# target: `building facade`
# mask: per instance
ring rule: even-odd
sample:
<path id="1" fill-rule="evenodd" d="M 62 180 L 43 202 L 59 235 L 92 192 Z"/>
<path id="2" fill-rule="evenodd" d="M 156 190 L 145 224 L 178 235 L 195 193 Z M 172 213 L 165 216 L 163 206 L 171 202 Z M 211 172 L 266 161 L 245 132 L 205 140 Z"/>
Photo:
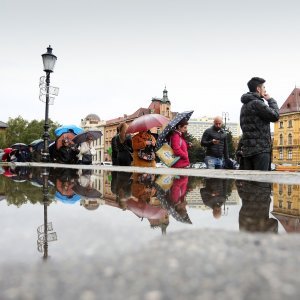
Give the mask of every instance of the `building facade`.
<path id="1" fill-rule="evenodd" d="M 295 88 L 280 108 L 279 113 L 280 114 L 279 121 L 274 124 L 273 154 L 273 163 L 277 164 L 298 165 L 300 162 L 300 109 L 300 88 Z"/>
<path id="2" fill-rule="evenodd" d="M 189 121 L 188 132 L 196 138 L 196 139 L 200 140 L 205 130 L 213 125 L 213 117 L 208 117 L 204 116 L 204 117 L 190 119 Z M 232 137 L 237 139 L 240 135 L 240 128 L 239 123 L 230 122 L 226 122 L 226 129 L 227 129 L 232 132 Z"/>

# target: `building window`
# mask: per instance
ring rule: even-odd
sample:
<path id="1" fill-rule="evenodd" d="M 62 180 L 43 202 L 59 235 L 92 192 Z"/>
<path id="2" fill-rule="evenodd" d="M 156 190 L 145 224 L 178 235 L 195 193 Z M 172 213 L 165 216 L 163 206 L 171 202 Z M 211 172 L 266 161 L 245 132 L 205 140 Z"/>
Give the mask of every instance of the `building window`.
<path id="1" fill-rule="evenodd" d="M 283 145 L 283 136 L 281 133 L 279 139 L 279 144 L 282 145 Z"/>
<path id="2" fill-rule="evenodd" d="M 279 184 L 279 195 L 282 195 L 283 191 L 283 185 L 281 184 Z"/>
<path id="3" fill-rule="evenodd" d="M 279 208 L 282 208 L 283 200 L 279 200 Z"/>
<path id="4" fill-rule="evenodd" d="M 288 209 L 292 209 L 292 202 L 288 201 L 287 200 L 288 208 Z"/>
<path id="5" fill-rule="evenodd" d="M 292 185 L 288 185 L 288 196 L 291 196 L 292 192 Z"/>
<path id="6" fill-rule="evenodd" d="M 283 124 L 282 120 L 279 124 L 279 128 L 282 129 L 283 128 Z"/>
<path id="7" fill-rule="evenodd" d="M 292 128 L 292 120 L 289 120 L 288 123 L 288 127 L 291 128 Z"/>
<path id="8" fill-rule="evenodd" d="M 288 159 L 291 160 L 292 160 L 292 149 L 288 149 Z"/>
<path id="9" fill-rule="evenodd" d="M 288 145 L 292 145 L 292 135 L 291 132 L 288 136 Z"/>
<path id="10" fill-rule="evenodd" d="M 283 158 L 283 150 L 281 149 L 279 149 L 279 159 L 282 160 Z"/>

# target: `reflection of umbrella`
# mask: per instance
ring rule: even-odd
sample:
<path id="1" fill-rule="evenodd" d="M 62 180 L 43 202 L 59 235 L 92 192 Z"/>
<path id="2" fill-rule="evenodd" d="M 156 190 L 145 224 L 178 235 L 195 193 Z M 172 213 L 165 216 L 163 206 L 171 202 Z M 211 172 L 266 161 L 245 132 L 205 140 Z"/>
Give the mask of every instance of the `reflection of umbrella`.
<path id="1" fill-rule="evenodd" d="M 160 207 L 156 207 L 151 205 L 144 201 L 136 201 L 132 199 L 128 199 L 126 203 L 127 203 L 127 208 L 130 210 L 139 217 L 142 218 L 153 219 L 160 219 L 165 217 L 167 213 L 168 212 L 164 209 Z"/>
<path id="2" fill-rule="evenodd" d="M 82 143 L 86 141 L 88 138 L 92 138 L 93 140 L 97 140 L 99 138 L 103 135 L 101 131 L 90 130 L 77 135 L 73 138 L 73 142 L 76 144 Z"/>
<path id="3" fill-rule="evenodd" d="M 12 149 L 20 150 L 24 150 L 28 149 L 28 146 L 24 143 L 16 143 L 12 145 L 11 146 Z"/>
<path id="4" fill-rule="evenodd" d="M 73 186 L 73 191 L 77 194 L 85 197 L 92 198 L 100 198 L 102 195 L 97 189 L 89 187 L 85 187 L 78 184 L 77 184 Z"/>
<path id="5" fill-rule="evenodd" d="M 172 119 L 160 134 L 159 134 L 156 145 L 157 149 L 161 147 L 166 141 L 166 138 L 170 131 L 174 130 L 175 126 L 182 120 L 184 119 L 189 120 L 193 112 L 194 111 L 184 111 L 186 112 L 178 113 L 173 120 Z"/>
<path id="6" fill-rule="evenodd" d="M 54 131 L 56 132 L 54 132 L 57 137 L 63 134 L 64 133 L 71 132 L 75 134 L 79 134 L 83 132 L 84 130 L 81 128 L 75 125 L 64 125 L 60 127 L 59 127 Z"/>
<path id="7" fill-rule="evenodd" d="M 75 192 L 73 190 L 74 182 L 68 181 L 63 181 L 58 178 L 56 181 L 56 187 L 57 191 L 61 193 L 62 195 L 67 196 L 71 196 L 75 194 Z"/>
<path id="8" fill-rule="evenodd" d="M 72 140 L 76 135 L 74 133 L 70 132 L 66 133 L 65 133 L 58 137 L 56 141 L 56 148 L 59 149 L 62 145 L 62 141 L 65 139 L 69 139 L 70 141 L 70 145 L 74 144 Z"/>
<path id="9" fill-rule="evenodd" d="M 169 119 L 159 114 L 146 114 L 148 115 L 143 115 L 134 120 L 130 125 L 127 130 L 127 133 L 133 133 L 142 131 L 146 131 L 154 127 L 159 127 L 169 122 Z"/>
<path id="10" fill-rule="evenodd" d="M 155 185 L 157 189 L 157 197 L 161 203 L 162 207 L 166 209 L 174 219 L 178 221 L 183 223 L 192 224 L 192 223 L 188 215 L 189 214 L 186 214 L 183 216 L 176 211 L 174 204 L 169 198 L 168 193 L 165 192 L 159 185 L 155 184 Z"/>
<path id="11" fill-rule="evenodd" d="M 60 201 L 67 204 L 73 204 L 80 200 L 82 198 L 79 195 L 75 194 L 72 196 L 67 196 L 63 195 L 59 192 L 56 192 L 55 194 L 55 198 Z"/>

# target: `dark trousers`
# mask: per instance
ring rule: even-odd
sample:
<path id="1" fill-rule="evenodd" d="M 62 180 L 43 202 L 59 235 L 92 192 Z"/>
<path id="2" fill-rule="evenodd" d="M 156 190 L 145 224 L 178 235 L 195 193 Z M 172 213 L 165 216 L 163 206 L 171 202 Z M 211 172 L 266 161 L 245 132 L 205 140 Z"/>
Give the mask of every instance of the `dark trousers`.
<path id="1" fill-rule="evenodd" d="M 242 158 L 243 162 L 243 169 L 246 170 L 253 170 L 270 171 L 271 155 L 270 153 L 261 153 L 256 155 L 248 157 L 244 157 Z"/>

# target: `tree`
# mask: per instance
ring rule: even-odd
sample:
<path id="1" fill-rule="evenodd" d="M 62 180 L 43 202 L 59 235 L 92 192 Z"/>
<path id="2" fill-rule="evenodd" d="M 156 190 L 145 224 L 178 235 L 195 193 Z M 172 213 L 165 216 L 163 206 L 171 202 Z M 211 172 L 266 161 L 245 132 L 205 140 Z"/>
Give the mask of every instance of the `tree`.
<path id="1" fill-rule="evenodd" d="M 41 139 L 43 135 L 44 131 L 44 120 L 39 121 L 35 120 L 29 122 L 25 120 L 20 116 L 14 119 L 10 118 L 7 123 L 8 127 L 6 131 L 6 139 L 4 147 L 10 146 L 15 143 L 22 143 L 29 144 L 33 141 L 37 139 Z M 54 130 L 61 125 L 49 119 L 49 132 L 51 140 L 55 140 Z M 0 141 L 1 143 L 1 136 Z"/>
<path id="2" fill-rule="evenodd" d="M 192 143 L 192 147 L 189 148 L 188 151 L 190 163 L 193 163 L 200 162 L 204 161 L 205 154 L 205 150 L 201 145 L 199 140 L 198 140 L 192 135 L 188 133 L 185 136 L 186 141 Z"/>

